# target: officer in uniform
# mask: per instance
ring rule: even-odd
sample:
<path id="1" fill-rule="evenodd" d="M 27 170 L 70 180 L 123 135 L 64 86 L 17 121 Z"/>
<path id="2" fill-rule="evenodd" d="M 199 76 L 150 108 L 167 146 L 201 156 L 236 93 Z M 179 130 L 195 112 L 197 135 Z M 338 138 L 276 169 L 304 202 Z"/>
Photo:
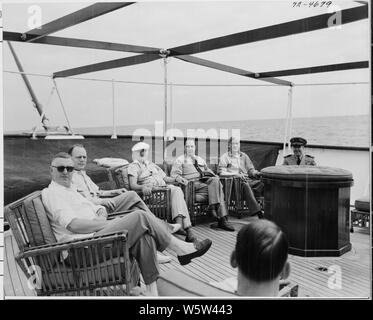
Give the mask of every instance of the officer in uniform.
<path id="1" fill-rule="evenodd" d="M 283 165 L 305 165 L 316 166 L 316 163 L 313 156 L 305 154 L 305 146 L 308 142 L 306 140 L 300 137 L 294 137 L 290 139 L 290 141 L 291 147 L 293 151 L 293 154 L 288 155 L 284 157 L 284 160 Z"/>

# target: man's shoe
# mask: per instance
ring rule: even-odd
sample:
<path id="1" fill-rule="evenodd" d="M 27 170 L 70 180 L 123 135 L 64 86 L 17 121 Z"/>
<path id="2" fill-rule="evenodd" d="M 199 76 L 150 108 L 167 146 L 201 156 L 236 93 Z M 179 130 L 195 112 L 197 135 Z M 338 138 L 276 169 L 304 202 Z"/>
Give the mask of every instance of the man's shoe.
<path id="1" fill-rule="evenodd" d="M 218 222 L 217 227 L 226 231 L 235 231 L 234 227 L 230 224 L 228 222 L 225 216 L 224 218 L 220 218 Z"/>
<path id="2" fill-rule="evenodd" d="M 185 265 L 190 263 L 192 259 L 199 257 L 203 255 L 208 251 L 211 246 L 212 242 L 210 239 L 206 239 L 202 241 L 196 241 L 194 245 L 197 250 L 189 254 L 178 256 L 179 263 L 182 265 Z"/>
<path id="3" fill-rule="evenodd" d="M 170 262 L 172 260 L 170 256 L 165 255 L 158 252 L 157 253 L 157 262 L 160 264 L 162 264 Z"/>
<path id="4" fill-rule="evenodd" d="M 175 234 L 182 235 L 183 236 L 187 236 L 187 232 L 183 229 L 179 229 Z"/>

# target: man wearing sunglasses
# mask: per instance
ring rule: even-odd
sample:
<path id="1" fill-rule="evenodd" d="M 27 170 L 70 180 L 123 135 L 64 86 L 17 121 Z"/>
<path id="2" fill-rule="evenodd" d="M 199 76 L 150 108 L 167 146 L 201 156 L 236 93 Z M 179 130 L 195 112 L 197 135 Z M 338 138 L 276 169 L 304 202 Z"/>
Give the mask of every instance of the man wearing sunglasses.
<path id="1" fill-rule="evenodd" d="M 135 191 L 127 191 L 125 188 L 112 190 L 100 190 L 99 188 L 86 173 L 85 169 L 87 164 L 87 154 L 86 150 L 82 144 L 75 144 L 70 148 L 68 152 L 74 164 L 74 168 L 72 176 L 72 183 L 76 186 L 79 193 L 96 205 L 101 205 L 105 207 L 109 213 L 114 212 L 133 210 L 136 209 L 142 210 L 153 216 L 153 214 Z M 171 257 L 157 253 L 158 261 L 160 263 L 166 263 L 171 261 Z M 181 224 L 166 224 L 169 226 L 172 233 L 176 232 L 181 228 Z"/>
<path id="2" fill-rule="evenodd" d="M 72 182 L 77 188 L 80 193 L 95 204 L 104 206 L 109 212 L 125 211 L 134 208 L 146 211 L 151 214 L 152 214 L 146 205 L 135 191 L 127 191 L 125 188 L 112 190 L 100 190 L 99 188 L 86 173 L 85 169 L 87 164 L 87 152 L 83 145 L 77 144 L 71 147 L 68 152 L 74 164 L 74 170 L 72 176 Z M 179 225 L 172 225 L 172 230 L 181 228 Z"/>
<path id="3" fill-rule="evenodd" d="M 105 206 L 95 204 L 80 194 L 72 183 L 73 169 L 74 164 L 69 154 L 65 153 L 59 153 L 53 158 L 50 169 L 52 180 L 49 186 L 42 191 L 42 200 L 47 209 L 47 213 L 54 233 L 58 242 L 67 241 L 101 235 L 128 230 L 127 242 L 129 246 L 130 253 L 137 261 L 146 286 L 145 295 L 158 295 L 156 281 L 159 275 L 159 268 L 156 254 L 156 250 L 162 251 L 168 248 L 175 252 L 181 265 L 189 264 L 192 259 L 202 256 L 209 250 L 212 242 L 208 239 L 191 243 L 184 242 L 171 235 L 163 221 L 143 210 L 135 209 L 131 213 L 108 221 Z"/>

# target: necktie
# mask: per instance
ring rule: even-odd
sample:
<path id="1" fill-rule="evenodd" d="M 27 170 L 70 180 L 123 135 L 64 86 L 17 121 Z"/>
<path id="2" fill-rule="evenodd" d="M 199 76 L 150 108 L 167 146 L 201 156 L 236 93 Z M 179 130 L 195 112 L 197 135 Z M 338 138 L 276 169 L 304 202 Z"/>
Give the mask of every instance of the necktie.
<path id="1" fill-rule="evenodd" d="M 301 161 L 300 157 L 297 157 L 297 165 L 299 165 Z"/>
<path id="2" fill-rule="evenodd" d="M 201 169 L 198 164 L 197 159 L 194 160 L 194 165 L 196 169 L 199 173 L 202 178 L 203 174 L 203 173 Z"/>

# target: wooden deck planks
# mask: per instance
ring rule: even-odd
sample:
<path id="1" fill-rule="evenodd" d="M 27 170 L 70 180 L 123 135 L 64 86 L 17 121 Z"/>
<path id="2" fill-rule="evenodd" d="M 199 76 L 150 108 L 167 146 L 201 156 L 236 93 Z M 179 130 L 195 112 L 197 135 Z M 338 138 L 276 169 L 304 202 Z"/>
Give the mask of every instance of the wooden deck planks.
<path id="1" fill-rule="evenodd" d="M 5 250 L 4 277 L 4 292 L 5 296 L 35 296 L 35 292 L 28 288 L 27 280 L 21 269 L 19 267 L 14 258 L 18 251 L 18 247 L 14 238 L 10 231 L 4 233 Z"/>
<path id="2" fill-rule="evenodd" d="M 351 233 L 352 250 L 341 257 L 304 258 L 290 255 L 289 259 L 292 269 L 290 280 L 299 284 L 299 296 L 320 297 L 353 297 L 362 298 L 370 296 L 370 287 L 371 283 L 370 276 L 371 265 L 370 260 L 370 243 L 368 234 L 358 232 L 355 228 L 355 233 Z M 189 265 L 181 266 L 173 252 L 166 250 L 166 254 L 170 255 L 173 260 L 169 263 L 160 265 L 160 271 L 165 272 L 172 269 L 177 269 L 203 281 L 209 282 L 214 281 L 220 281 L 237 275 L 237 270 L 230 267 L 230 255 L 234 247 L 237 233 L 211 229 L 208 225 L 199 225 L 194 227 L 195 233 L 199 239 L 210 238 L 213 242 L 211 249 L 202 257 L 194 260 Z M 4 288 L 6 296 L 34 294 L 28 290 L 25 277 L 15 262 L 14 255 L 18 250 L 13 237 L 7 232 L 4 241 L 5 248 L 4 259 Z M 327 268 L 332 265 L 337 265 L 341 267 L 342 273 L 342 290 L 328 288 L 328 279 L 333 274 L 316 269 L 321 266 Z M 231 217 L 231 221 L 237 230 L 251 218 L 238 220 Z"/>

